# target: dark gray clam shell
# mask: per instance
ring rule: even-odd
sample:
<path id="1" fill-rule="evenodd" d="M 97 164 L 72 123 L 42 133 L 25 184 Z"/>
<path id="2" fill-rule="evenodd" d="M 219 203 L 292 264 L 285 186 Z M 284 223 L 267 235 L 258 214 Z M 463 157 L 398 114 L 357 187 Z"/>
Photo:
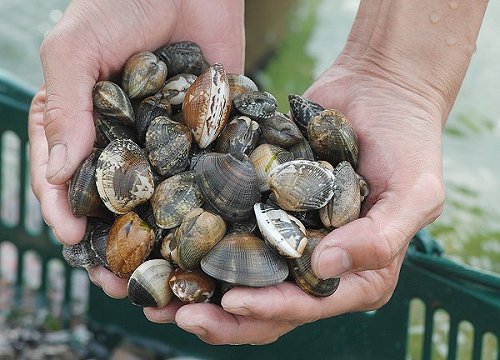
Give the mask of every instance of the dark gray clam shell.
<path id="1" fill-rule="evenodd" d="M 167 65 L 152 53 L 146 51 L 132 55 L 126 62 L 122 75 L 122 85 L 123 89 L 131 99 L 143 98 L 153 94 L 160 90 L 167 77 Z"/>
<path id="2" fill-rule="evenodd" d="M 257 146 L 261 132 L 259 124 L 246 116 L 237 116 L 230 121 L 221 132 L 215 143 L 215 151 L 221 153 L 244 154 L 249 155 L 252 150 Z"/>
<path id="3" fill-rule="evenodd" d="M 173 266 L 167 260 L 161 259 L 152 259 L 144 262 L 133 272 L 128 282 L 128 299 L 135 305 L 146 307 L 164 307 L 169 303 L 173 296 L 171 289 L 168 283 L 169 278 L 173 270 Z"/>
<path id="4" fill-rule="evenodd" d="M 102 265 L 102 261 L 96 254 L 92 248 L 90 241 L 93 233 L 94 225 L 89 223 L 87 226 L 86 232 L 83 238 L 79 243 L 72 245 L 63 245 L 62 251 L 62 255 L 64 259 L 70 266 L 74 267 L 89 268 L 97 266 Z"/>
<path id="5" fill-rule="evenodd" d="M 267 118 L 260 120 L 260 124 L 262 131 L 262 137 L 270 144 L 276 145 L 284 148 L 288 148 L 293 145 L 304 139 L 302 134 L 296 124 L 284 114 L 276 111 L 275 114 Z"/>
<path id="6" fill-rule="evenodd" d="M 290 94 L 288 98 L 289 102 L 290 110 L 292 118 L 295 122 L 304 135 L 307 136 L 307 127 L 310 120 L 315 116 L 320 114 L 324 109 L 322 106 L 303 97 L 298 95 Z"/>
<path id="7" fill-rule="evenodd" d="M 118 139 L 129 139 L 137 143 L 137 139 L 136 134 L 133 128 L 125 125 L 120 121 L 112 119 L 108 119 L 102 116 L 98 116 L 95 123 L 96 137 L 96 143 L 98 147 L 102 149 L 106 147 L 111 141 Z"/>
<path id="8" fill-rule="evenodd" d="M 146 132 L 150 124 L 153 119 L 159 116 L 163 116 L 170 117 L 172 114 L 172 110 L 169 98 L 160 94 L 145 98 L 140 104 L 137 110 L 136 115 L 136 129 L 139 143 L 144 144 Z"/>
<path id="9" fill-rule="evenodd" d="M 284 281 L 288 275 L 288 269 L 285 259 L 280 256 L 262 240 L 253 234 L 237 233 L 227 235 L 218 243 L 213 248 L 201 261 L 201 267 L 203 271 L 212 277 L 228 283 L 246 286 L 257 287 L 261 287 L 275 285 Z"/>
<path id="10" fill-rule="evenodd" d="M 189 129 L 184 125 L 176 122 L 165 116 L 159 116 L 152 121 L 146 133 L 145 142 L 149 160 L 154 169 L 162 176 L 172 176 L 185 170 L 189 164 L 189 155 L 192 139 L 192 135 Z"/>
<path id="11" fill-rule="evenodd" d="M 231 222 L 244 220 L 252 216 L 253 205 L 260 200 L 260 195 L 257 180 L 257 176 L 252 165 L 245 155 L 241 160 L 230 154 L 210 153 L 200 157 L 195 168 L 196 174 L 196 181 L 203 195 L 203 198 L 207 207 L 225 219 Z"/>
<path id="12" fill-rule="evenodd" d="M 242 114 L 250 117 L 258 121 L 260 119 L 266 118 L 274 114 L 277 108 L 277 101 L 275 97 L 271 94 L 267 92 L 263 91 L 248 91 L 238 95 L 234 98 L 233 103 L 236 109 Z"/>
<path id="13" fill-rule="evenodd" d="M 98 81 L 94 87 L 92 93 L 94 110 L 100 114 L 124 123 L 126 126 L 134 126 L 134 115 L 131 103 L 125 92 L 116 84 L 110 81 Z"/>
<path id="14" fill-rule="evenodd" d="M 300 258 L 288 259 L 288 263 L 291 277 L 292 277 L 297 285 L 305 292 L 314 296 L 323 297 L 331 296 L 337 289 L 341 278 L 322 279 L 318 278 L 313 272 L 311 264 L 311 258 L 313 251 L 317 244 L 321 241 L 321 237 L 313 237 L 308 239 L 307 245 L 301 257 Z"/>
<path id="15" fill-rule="evenodd" d="M 106 254 L 108 235 L 112 225 L 105 223 L 97 223 L 91 231 L 89 238 L 91 248 L 94 253 L 99 260 L 100 258 L 100 265 L 105 266 L 103 267 L 108 267 L 107 260 L 107 256 Z"/>
<path id="16" fill-rule="evenodd" d="M 287 149 L 287 150 L 292 153 L 295 160 L 299 160 L 300 159 L 313 161 L 315 160 L 315 156 L 313 151 L 309 143 L 306 139 L 303 139 L 291 146 Z"/>
<path id="17" fill-rule="evenodd" d="M 160 59 L 166 63 L 169 72 L 169 76 L 172 76 L 183 73 L 193 74 L 197 76 L 201 74 L 208 66 L 208 64 L 204 58 L 200 47 L 193 42 L 187 41 L 182 41 L 162 47 L 155 51 L 155 53 Z"/>

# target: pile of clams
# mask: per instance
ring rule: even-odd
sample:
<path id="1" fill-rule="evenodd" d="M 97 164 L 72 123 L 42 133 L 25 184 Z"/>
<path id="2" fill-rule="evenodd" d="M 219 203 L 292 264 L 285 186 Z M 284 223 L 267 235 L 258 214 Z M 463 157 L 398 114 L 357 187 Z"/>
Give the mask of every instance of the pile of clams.
<path id="1" fill-rule="evenodd" d="M 96 138 L 94 151 L 79 167 L 69 184 L 69 204 L 74 216 L 88 216 L 88 228 L 84 238 L 78 245 L 63 247 L 63 256 L 70 265 L 83 267 L 104 266 L 119 277 L 128 278 L 128 296 L 133 304 L 148 307 L 164 307 L 174 296 L 187 303 L 216 301 L 224 291 L 236 286 L 261 287 L 274 285 L 290 279 L 304 291 L 315 296 L 329 296 L 338 288 L 339 279 L 318 279 L 311 270 L 311 255 L 314 248 L 328 231 L 359 218 L 361 203 L 368 193 L 367 182 L 355 171 L 358 160 L 358 139 L 349 121 L 338 110 L 328 110 L 298 95 L 289 95 L 290 117 L 277 111 L 277 102 L 272 94 L 258 89 L 252 80 L 242 75 L 226 73 L 222 64 L 208 64 L 198 46 L 191 42 L 178 42 L 154 51 L 134 54 L 125 64 L 120 85 L 109 81 L 98 81 L 93 90 Z"/>

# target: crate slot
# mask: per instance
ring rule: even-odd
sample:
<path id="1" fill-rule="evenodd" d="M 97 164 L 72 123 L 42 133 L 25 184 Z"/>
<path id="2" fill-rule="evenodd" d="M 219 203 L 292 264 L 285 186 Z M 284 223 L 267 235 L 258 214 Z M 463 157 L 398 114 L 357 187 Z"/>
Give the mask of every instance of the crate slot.
<path id="1" fill-rule="evenodd" d="M 20 160 L 21 142 L 19 136 L 13 131 L 8 130 L 2 133 L 1 140 L 1 190 L 0 216 L 3 223 L 7 226 L 14 227 L 19 223 L 20 217 Z"/>

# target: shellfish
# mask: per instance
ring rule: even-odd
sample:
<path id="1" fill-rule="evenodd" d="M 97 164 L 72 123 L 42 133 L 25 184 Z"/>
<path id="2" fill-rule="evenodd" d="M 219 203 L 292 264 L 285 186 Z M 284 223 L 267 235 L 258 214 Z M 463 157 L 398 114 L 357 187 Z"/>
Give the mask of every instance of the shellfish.
<path id="1" fill-rule="evenodd" d="M 100 81 L 95 84 L 92 92 L 94 109 L 100 114 L 110 118 L 112 118 L 122 122 L 128 126 L 134 126 L 134 115 L 131 103 L 124 91 L 116 84 L 110 81 Z"/>
<path id="2" fill-rule="evenodd" d="M 167 260 L 161 259 L 153 259 L 144 262 L 133 272 L 128 282 L 128 299 L 135 305 L 146 307 L 164 307 L 169 303 L 173 296 L 173 294 L 168 281 L 173 271 L 173 267 Z"/>
<path id="3" fill-rule="evenodd" d="M 160 90 L 167 77 L 167 73 L 168 73 L 166 64 L 162 61 L 153 53 L 145 51 L 135 54 L 129 58 L 125 64 L 122 75 L 122 85 L 123 89 L 128 95 L 132 99 L 142 98 L 155 93 Z"/>
<path id="4" fill-rule="evenodd" d="M 169 285 L 175 296 L 185 303 L 205 303 L 210 301 L 214 294 L 216 289 L 216 285 L 214 280 L 200 270 L 184 270 L 179 268 L 174 271 L 169 280 Z"/>

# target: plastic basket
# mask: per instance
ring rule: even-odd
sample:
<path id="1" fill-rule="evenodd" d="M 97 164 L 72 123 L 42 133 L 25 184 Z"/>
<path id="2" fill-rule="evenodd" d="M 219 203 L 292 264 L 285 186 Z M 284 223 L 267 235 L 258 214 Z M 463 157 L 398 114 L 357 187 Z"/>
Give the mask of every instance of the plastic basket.
<path id="1" fill-rule="evenodd" d="M 93 285 L 85 286 L 86 274 L 62 265 L 61 246 L 51 238 L 50 230 L 44 225 L 30 189 L 26 121 L 33 90 L 5 73 L 0 72 L 0 147 L 1 155 L 0 178 L 0 246 L 0 252 L 5 252 L 8 247 L 15 248 L 17 261 L 1 256 L 0 260 L 15 262 L 17 276 L 2 280 L 16 283 L 18 291 L 11 297 L 11 306 L 20 306 L 23 289 L 27 288 L 37 292 L 42 301 L 47 298 L 57 305 L 50 309 L 70 321 L 76 316 L 84 316 L 93 328 L 105 333 L 121 332 L 173 346 L 195 356 L 214 359 L 395 359 L 499 359 L 500 323 L 500 277 L 467 267 L 447 259 L 427 232 L 421 231 L 413 240 L 404 263 L 397 288 L 390 302 L 380 310 L 365 313 L 349 314 L 304 325 L 281 338 L 275 343 L 264 346 L 211 346 L 172 325 L 152 324 L 145 319 L 141 309 L 133 306 L 126 300 L 112 300 Z M 40 281 L 35 281 L 25 274 L 26 262 L 38 257 L 40 265 Z M 51 263 L 54 259 L 65 275 L 65 280 L 58 284 L 53 284 Z M 71 308 L 71 312 L 64 312 L 63 308 Z M 63 295 L 53 296 L 58 291 Z M 86 301 L 88 288 L 88 307 Z"/>

